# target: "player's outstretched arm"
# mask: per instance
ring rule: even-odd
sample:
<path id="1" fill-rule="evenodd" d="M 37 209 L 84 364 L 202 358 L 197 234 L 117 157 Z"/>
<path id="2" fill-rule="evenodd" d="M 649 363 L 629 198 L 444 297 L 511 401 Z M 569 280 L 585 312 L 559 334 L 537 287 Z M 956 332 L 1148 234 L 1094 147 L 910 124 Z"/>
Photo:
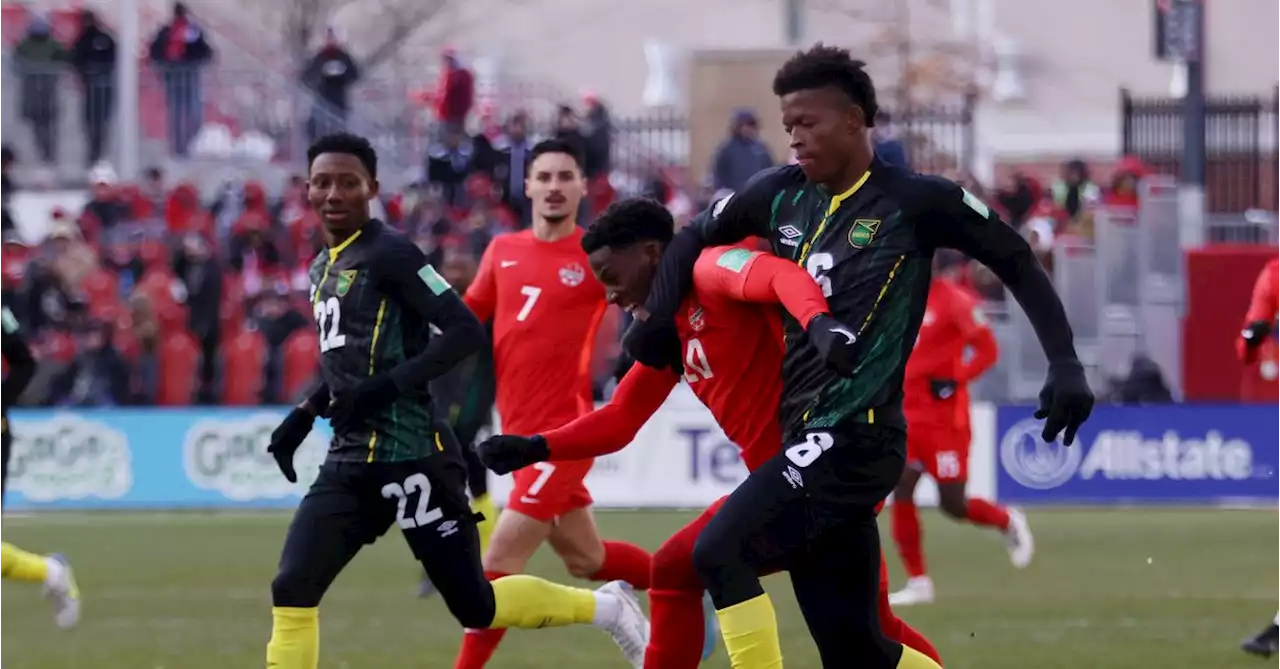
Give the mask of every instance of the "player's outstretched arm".
<path id="1" fill-rule="evenodd" d="M 1029 318 L 1050 364 L 1049 376 L 1041 393 L 1038 417 L 1046 419 L 1043 437 L 1052 442 L 1063 431 L 1065 444 L 1072 443 L 1076 430 L 1089 417 L 1094 399 L 1074 347 L 1073 334 L 1062 303 L 1049 277 L 1035 257 L 1028 243 L 985 204 L 956 184 L 941 178 L 919 177 L 915 206 L 924 208 L 917 217 L 919 234 L 923 235 L 926 246 L 954 248 L 963 252 L 990 268 L 1010 290 Z"/>
<path id="2" fill-rule="evenodd" d="M 477 351 L 488 342 L 484 327 L 451 287 L 426 260 L 425 256 L 414 246 L 405 241 L 389 258 L 379 260 L 382 265 L 381 284 L 387 293 L 400 299 L 406 309 L 414 312 L 441 331 L 440 335 L 433 337 L 423 351 L 392 369 L 389 374 L 399 390 L 418 387 L 437 377 Z"/>
<path id="3" fill-rule="evenodd" d="M 619 451 L 627 445 L 647 420 L 661 405 L 678 380 L 676 373 L 635 364 L 624 377 L 609 404 L 555 430 L 534 436 L 500 435 L 489 438 L 477 446 L 476 454 L 485 467 L 501 476 L 538 462 L 585 459 Z"/>
<path id="4" fill-rule="evenodd" d="M 36 361 L 25 339 L 20 331 L 17 321 L 8 308 L 4 306 L 2 314 L 3 328 L 0 350 L 9 367 L 9 372 L 3 382 L 2 394 L 6 403 L 14 403 L 25 390 L 35 375 Z"/>
<path id="5" fill-rule="evenodd" d="M 619 451 L 628 445 L 648 419 L 659 409 L 680 378 L 673 372 L 653 368 L 637 363 L 624 375 L 608 404 L 544 435 L 550 451 L 549 460 L 574 460 L 595 457 Z"/>

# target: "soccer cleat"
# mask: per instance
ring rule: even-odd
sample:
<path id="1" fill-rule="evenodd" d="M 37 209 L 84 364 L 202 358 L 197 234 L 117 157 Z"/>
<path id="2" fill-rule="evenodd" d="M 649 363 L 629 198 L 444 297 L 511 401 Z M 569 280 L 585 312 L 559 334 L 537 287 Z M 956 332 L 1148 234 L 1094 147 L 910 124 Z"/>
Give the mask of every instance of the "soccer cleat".
<path id="1" fill-rule="evenodd" d="M 1025 568 L 1031 562 L 1034 552 L 1034 540 L 1025 515 L 1020 509 L 1010 507 L 1008 511 L 1009 523 L 1005 533 L 1006 546 L 1012 563 L 1016 568 Z"/>
<path id="2" fill-rule="evenodd" d="M 628 661 L 634 669 L 643 669 L 645 652 L 650 636 L 650 625 L 636 597 L 632 586 L 622 581 L 612 581 L 595 590 L 598 595 L 614 599 L 618 605 L 611 607 L 612 615 L 603 620 L 597 620 L 597 626 L 609 633 Z"/>
<path id="3" fill-rule="evenodd" d="M 1280 634 L 1277 624 L 1273 623 L 1260 633 L 1254 637 L 1248 639 L 1241 644 L 1241 649 L 1250 654 L 1266 658 L 1276 653 L 1278 649 L 1278 637 Z"/>
<path id="4" fill-rule="evenodd" d="M 889 596 L 890 605 L 894 607 L 933 603 L 935 598 L 933 582 L 929 576 L 910 577 L 905 587 Z"/>
<path id="5" fill-rule="evenodd" d="M 71 568 L 65 556 L 58 554 L 47 556 L 48 570 L 43 592 L 54 608 L 55 623 L 61 628 L 66 629 L 76 626 L 80 613 L 80 594 Z"/>
<path id="6" fill-rule="evenodd" d="M 718 617 L 709 593 L 704 593 L 703 604 L 704 614 L 705 636 L 702 657 L 704 662 L 712 656 L 717 648 L 721 633 Z"/>

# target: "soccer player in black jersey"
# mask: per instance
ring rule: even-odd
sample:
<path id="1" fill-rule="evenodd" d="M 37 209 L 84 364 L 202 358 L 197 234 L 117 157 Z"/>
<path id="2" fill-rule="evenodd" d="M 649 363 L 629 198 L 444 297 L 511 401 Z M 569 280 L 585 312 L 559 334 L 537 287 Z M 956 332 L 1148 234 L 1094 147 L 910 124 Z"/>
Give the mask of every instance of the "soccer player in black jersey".
<path id="1" fill-rule="evenodd" d="M 820 45 L 792 57 L 777 73 L 773 86 L 798 164 L 761 171 L 739 191 L 700 216 L 668 245 L 646 304 L 648 319 L 634 323 L 624 339 L 631 354 L 642 363 L 662 366 L 679 360 L 671 318 L 691 284 L 693 266 L 702 248 L 759 236 L 769 240 L 774 253 L 803 265 L 823 289 L 835 319 L 850 326 L 841 334 L 854 349 L 851 373 L 841 374 L 827 365 L 799 323 L 787 319 L 781 412 L 785 451 L 750 474 L 700 536 L 693 559 L 719 611 L 724 635 L 735 668 L 780 667 L 776 620 L 756 574 L 761 564 L 788 568 L 803 613 L 827 667 L 932 667 L 932 662 L 884 639 L 875 616 L 880 550 L 874 510 L 898 482 L 905 460 L 905 424 L 902 411 L 902 376 L 926 307 L 933 251 L 945 247 L 959 249 L 993 269 L 1026 310 L 1049 360 L 1049 376 L 1039 399 L 1046 441 L 1062 434 L 1069 445 L 1093 404 L 1060 299 L 1025 241 L 982 202 L 951 181 L 890 166 L 874 156 L 867 130 L 876 122 L 876 96 L 870 77 L 846 50 Z"/>
<path id="2" fill-rule="evenodd" d="M 70 628 L 79 621 L 80 595 L 70 565 L 64 556 L 57 554 L 42 556 L 25 551 L 9 543 L 0 543 L 0 577 L 6 580 L 24 581 L 42 584 L 46 597 L 54 607 L 55 620 L 59 627 Z M 37 364 L 13 314 L 7 306 L 0 311 L 0 350 L 10 369 L 4 379 L 2 391 L 3 403 L 0 407 L 0 430 L 3 440 L 3 484 L 6 488 L 12 441 L 7 407 L 22 394 L 34 376 Z"/>
<path id="3" fill-rule="evenodd" d="M 315 669 L 318 661 L 318 605 L 327 588 L 363 545 L 374 542 L 395 522 L 455 617 L 466 628 L 540 627 L 592 622 L 610 633 L 629 658 L 642 657 L 649 627 L 634 597 L 616 581 L 594 591 L 562 586 L 523 574 L 488 583 L 481 565 L 476 520 L 466 501 L 466 470 L 461 449 L 448 426 L 435 413 L 427 383 L 485 345 L 485 331 L 460 298 L 407 238 L 369 216 L 368 201 L 377 196 L 376 155 L 366 139 L 348 135 L 322 137 L 309 150 L 309 201 L 322 218 L 326 247 L 311 265 L 311 300 L 319 334 L 321 385 L 274 430 L 269 448 L 287 479 L 296 481 L 292 458 L 319 414 L 328 417 L 335 433 L 324 465 L 298 508 L 286 536 L 278 572 L 272 583 L 273 625 L 266 666 L 281 669 Z"/>

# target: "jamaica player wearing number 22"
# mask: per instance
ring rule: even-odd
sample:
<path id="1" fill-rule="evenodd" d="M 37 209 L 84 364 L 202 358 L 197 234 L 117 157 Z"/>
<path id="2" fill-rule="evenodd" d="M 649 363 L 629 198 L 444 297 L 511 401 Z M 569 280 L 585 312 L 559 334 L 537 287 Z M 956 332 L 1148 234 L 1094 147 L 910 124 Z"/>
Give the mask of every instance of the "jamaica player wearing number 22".
<path id="1" fill-rule="evenodd" d="M 309 150 L 309 200 L 322 217 L 327 248 L 311 267 L 312 298 L 320 342 L 322 383 L 273 433 L 269 449 L 289 481 L 296 481 L 292 455 L 309 433 L 316 415 L 327 415 L 335 432 L 327 459 L 298 508 L 287 533 L 277 576 L 272 582 L 273 626 L 266 666 L 282 669 L 314 669 L 318 662 L 318 605 L 328 587 L 363 545 L 374 542 L 395 522 L 457 620 L 467 628 L 543 627 L 591 622 L 608 631 L 627 653 L 646 642 L 647 624 L 636 601 L 616 582 L 595 591 L 561 586 L 530 576 L 512 576 L 488 583 L 481 564 L 476 520 L 466 500 L 466 470 L 460 446 L 445 423 L 434 416 L 427 383 L 479 349 L 485 342 L 485 331 L 448 284 L 405 237 L 369 217 L 368 201 L 377 195 L 376 156 L 366 139 L 348 135 L 322 137 Z"/>
<path id="2" fill-rule="evenodd" d="M 666 250 L 646 303 L 649 319 L 633 323 L 623 341 L 637 361 L 658 367 L 680 353 L 673 318 L 691 285 L 694 266 L 703 247 L 735 243 L 751 235 L 769 239 L 774 253 L 804 266 L 822 288 L 834 319 L 848 325 L 854 360 L 843 374 L 831 369 L 799 322 L 786 317 L 781 416 L 784 451 L 755 469 L 732 494 L 698 539 L 699 572 L 718 609 L 735 668 L 780 667 L 776 621 L 757 574 L 761 562 L 788 559 L 796 596 L 826 667 L 858 666 L 876 669 L 910 665 L 911 659 L 884 637 L 875 614 L 880 552 L 874 509 L 897 484 L 905 463 L 905 422 L 902 409 L 903 372 L 926 307 L 933 251 L 944 246 L 959 249 L 994 270 L 1026 310 L 1050 361 L 1050 370 L 1037 415 L 1046 419 L 1044 437 L 1051 441 L 1064 431 L 1068 445 L 1094 402 L 1074 349 L 1062 304 L 1025 241 L 977 199 L 952 182 L 890 166 L 874 157 L 867 130 L 876 120 L 875 91 L 863 63 L 852 60 L 848 51 L 819 45 L 785 62 L 773 82 L 774 93 L 781 98 L 782 120 L 799 163 L 758 173 L 739 193 L 719 202 L 674 238 Z"/>

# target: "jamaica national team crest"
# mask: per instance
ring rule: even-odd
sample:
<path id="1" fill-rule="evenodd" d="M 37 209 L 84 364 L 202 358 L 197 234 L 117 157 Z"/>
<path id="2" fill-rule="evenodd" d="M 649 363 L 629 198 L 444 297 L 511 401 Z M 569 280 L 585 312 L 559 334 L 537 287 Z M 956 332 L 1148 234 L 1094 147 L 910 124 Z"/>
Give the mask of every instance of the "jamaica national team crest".
<path id="1" fill-rule="evenodd" d="M 849 231 L 848 240 L 851 247 L 859 250 L 863 249 L 871 243 L 881 224 L 881 220 L 875 219 L 855 219 Z"/>
<path id="2" fill-rule="evenodd" d="M 345 296 L 354 282 L 357 274 L 357 270 L 342 270 L 338 276 L 336 284 L 336 292 L 338 296 Z"/>

